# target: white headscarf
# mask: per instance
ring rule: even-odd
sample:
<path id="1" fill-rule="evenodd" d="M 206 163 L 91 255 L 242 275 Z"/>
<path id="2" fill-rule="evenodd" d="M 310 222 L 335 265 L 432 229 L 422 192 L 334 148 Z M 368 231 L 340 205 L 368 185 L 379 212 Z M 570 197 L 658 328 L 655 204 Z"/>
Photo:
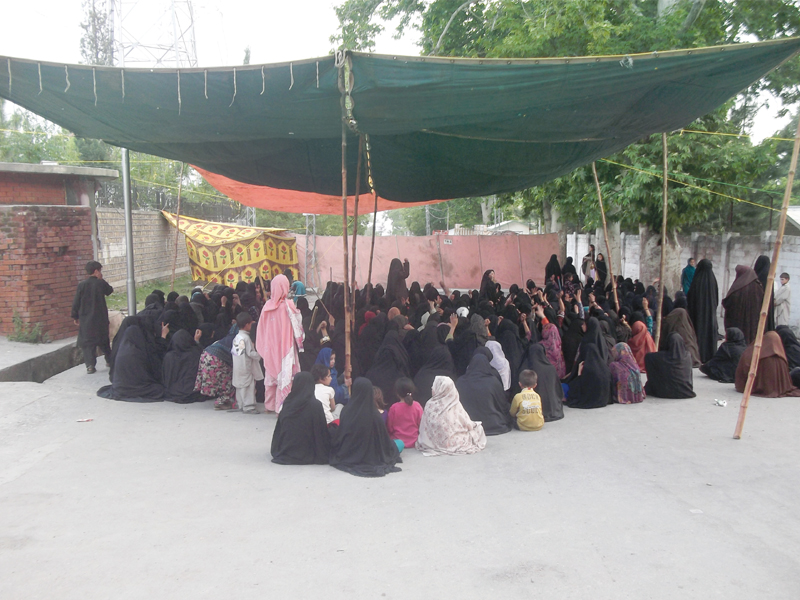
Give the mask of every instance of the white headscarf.
<path id="1" fill-rule="evenodd" d="M 486 437 L 481 423 L 472 421 L 460 401 L 458 392 L 451 378 L 438 375 L 433 382 L 431 399 L 426 403 L 419 430 L 419 435 L 416 446 L 425 456 L 472 454 L 484 449 L 486 445 Z"/>
<path id="2" fill-rule="evenodd" d="M 509 361 L 506 358 L 499 342 L 492 340 L 486 342 L 485 347 L 492 352 L 493 358 L 490 363 L 500 374 L 504 391 L 508 391 L 511 386 L 511 374 Z"/>

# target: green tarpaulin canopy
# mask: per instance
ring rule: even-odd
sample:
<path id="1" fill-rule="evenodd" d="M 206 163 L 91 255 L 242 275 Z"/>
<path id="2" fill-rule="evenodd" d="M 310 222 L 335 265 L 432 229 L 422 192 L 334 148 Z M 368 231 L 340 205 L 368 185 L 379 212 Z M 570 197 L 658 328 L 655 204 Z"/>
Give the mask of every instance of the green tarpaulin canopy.
<path id="1" fill-rule="evenodd" d="M 352 116 L 356 130 L 369 136 L 372 176 L 380 197 L 405 203 L 507 192 L 535 186 L 618 150 L 652 133 L 674 130 L 713 110 L 800 50 L 800 38 L 767 42 L 629 56 L 515 60 L 408 57 L 347 53 L 346 60 L 352 74 Z M 334 56 L 289 63 L 207 69 L 168 70 L 127 69 L 58 64 L 0 57 L 0 95 L 82 136 L 196 165 L 241 182 L 291 190 L 341 195 L 341 98 Z M 356 151 L 349 152 L 349 194 L 354 193 Z"/>

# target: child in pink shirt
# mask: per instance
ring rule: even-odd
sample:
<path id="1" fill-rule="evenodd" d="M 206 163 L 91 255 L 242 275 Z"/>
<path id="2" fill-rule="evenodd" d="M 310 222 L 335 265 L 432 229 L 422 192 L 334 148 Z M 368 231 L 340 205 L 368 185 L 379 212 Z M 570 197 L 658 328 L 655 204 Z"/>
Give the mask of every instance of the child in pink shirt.
<path id="1" fill-rule="evenodd" d="M 399 401 L 392 405 L 388 412 L 387 429 L 391 438 L 400 440 L 404 443 L 406 448 L 414 446 L 419 435 L 419 428 L 423 412 L 422 406 L 412 398 L 416 390 L 413 381 L 407 378 L 401 378 L 396 381 L 394 391 Z"/>

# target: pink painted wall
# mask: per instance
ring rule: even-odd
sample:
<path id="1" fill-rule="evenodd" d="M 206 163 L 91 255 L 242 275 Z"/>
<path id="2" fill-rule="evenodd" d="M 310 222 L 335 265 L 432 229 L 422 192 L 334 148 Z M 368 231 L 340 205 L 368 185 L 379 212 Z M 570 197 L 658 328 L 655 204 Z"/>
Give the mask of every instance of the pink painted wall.
<path id="1" fill-rule="evenodd" d="M 531 278 L 541 285 L 544 279 L 545 266 L 552 254 L 559 254 L 558 234 L 526 235 L 507 234 L 486 236 L 455 236 L 441 235 L 414 237 L 406 236 L 382 236 L 376 238 L 372 282 L 385 285 L 390 263 L 393 258 L 408 259 L 410 263 L 409 285 L 415 280 L 421 283 L 432 282 L 439 287 L 442 280 L 449 289 L 473 289 L 479 286 L 482 274 L 487 269 L 494 269 L 498 281 L 506 288 L 515 283 L 523 285 L 526 279 Z M 342 261 L 343 245 L 340 237 L 316 236 L 317 270 L 322 285 L 329 280 L 332 268 L 333 280 L 343 281 Z M 356 281 L 361 286 L 367 283 L 371 237 L 359 236 L 357 244 Z M 305 271 L 305 236 L 297 235 L 297 246 L 302 280 L 309 284 Z"/>

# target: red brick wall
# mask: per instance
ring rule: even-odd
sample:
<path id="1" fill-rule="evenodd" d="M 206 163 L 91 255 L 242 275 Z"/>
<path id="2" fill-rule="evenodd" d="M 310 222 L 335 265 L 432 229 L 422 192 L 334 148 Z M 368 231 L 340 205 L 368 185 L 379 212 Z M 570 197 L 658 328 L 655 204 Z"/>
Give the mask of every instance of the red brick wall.
<path id="1" fill-rule="evenodd" d="M 66 196 L 64 178 L 61 176 L 0 172 L 0 205 L 66 205 Z"/>
<path id="2" fill-rule="evenodd" d="M 13 331 L 12 316 L 15 311 L 29 324 L 41 323 L 51 341 L 77 335 L 77 329 L 70 318 L 71 306 L 77 284 L 85 277 L 84 265 L 92 259 L 90 208 L 86 207 L 60 206 L 0 206 L 0 289 L 5 290 L 0 299 L 0 334 L 7 335 Z"/>

